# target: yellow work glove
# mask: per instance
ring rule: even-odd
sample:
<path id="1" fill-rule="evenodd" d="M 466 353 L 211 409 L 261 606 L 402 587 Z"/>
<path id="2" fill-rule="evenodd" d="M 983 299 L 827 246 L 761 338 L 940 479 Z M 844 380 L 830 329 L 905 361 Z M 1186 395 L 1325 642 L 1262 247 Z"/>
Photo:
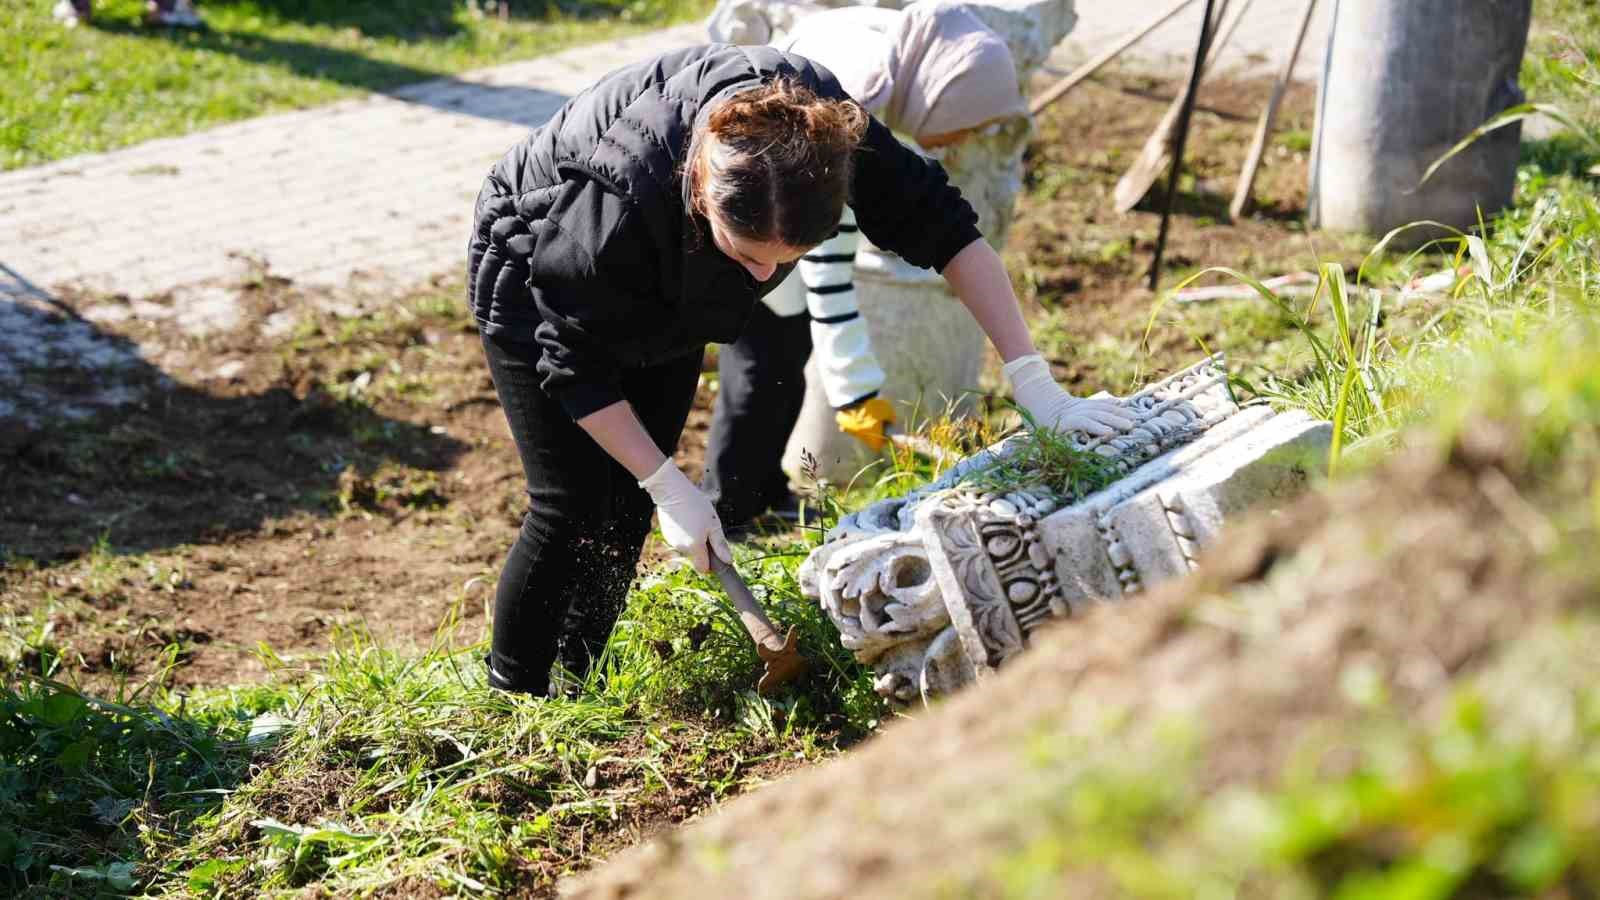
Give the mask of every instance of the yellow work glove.
<path id="1" fill-rule="evenodd" d="M 836 412 L 836 422 L 841 431 L 859 440 L 874 452 L 879 452 L 888 439 L 885 430 L 886 426 L 892 424 L 895 420 L 892 404 L 884 397 L 874 397 L 862 403 Z"/>

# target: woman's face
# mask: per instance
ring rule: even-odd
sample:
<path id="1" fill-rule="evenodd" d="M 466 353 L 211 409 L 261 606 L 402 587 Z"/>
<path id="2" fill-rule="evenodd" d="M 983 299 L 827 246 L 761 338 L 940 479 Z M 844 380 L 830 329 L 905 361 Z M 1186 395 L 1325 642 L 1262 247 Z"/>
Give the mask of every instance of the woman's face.
<path id="1" fill-rule="evenodd" d="M 796 261 L 810 249 L 790 247 L 781 243 L 756 241 L 738 236 L 722 226 L 717 217 L 713 214 L 707 216 L 713 242 L 720 252 L 739 263 L 759 282 L 765 282 L 773 276 L 779 266 Z"/>

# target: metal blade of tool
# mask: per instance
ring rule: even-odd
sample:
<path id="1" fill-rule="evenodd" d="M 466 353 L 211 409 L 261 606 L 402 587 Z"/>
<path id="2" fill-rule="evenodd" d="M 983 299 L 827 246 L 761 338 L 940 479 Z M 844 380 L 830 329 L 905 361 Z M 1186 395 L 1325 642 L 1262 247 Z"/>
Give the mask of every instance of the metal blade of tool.
<path id="1" fill-rule="evenodd" d="M 793 626 L 782 638 L 742 577 L 733 566 L 712 553 L 711 565 L 764 663 L 764 670 L 757 686 L 758 693 L 765 695 L 804 674 L 810 666 L 796 648 L 797 634 Z"/>

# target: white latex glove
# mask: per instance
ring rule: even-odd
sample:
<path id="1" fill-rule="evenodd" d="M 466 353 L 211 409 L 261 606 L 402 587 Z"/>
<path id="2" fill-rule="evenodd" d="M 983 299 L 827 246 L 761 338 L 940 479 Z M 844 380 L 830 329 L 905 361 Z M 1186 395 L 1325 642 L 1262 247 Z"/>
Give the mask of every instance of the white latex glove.
<path id="1" fill-rule="evenodd" d="M 690 559 L 695 568 L 702 573 L 710 572 L 708 549 L 730 565 L 733 559 L 719 519 L 711 502 L 668 458 L 653 474 L 638 484 L 649 493 L 657 508 L 662 532 L 669 545 Z"/>
<path id="2" fill-rule="evenodd" d="M 1132 427 L 1136 422 L 1125 406 L 1118 401 L 1109 399 L 1078 398 L 1069 394 L 1055 382 L 1043 357 L 1037 354 L 1016 358 L 1004 366 L 1003 371 L 1011 383 L 1015 402 L 1029 414 L 1036 426 L 1062 431 L 1080 431 L 1095 436 L 1103 436 Z"/>

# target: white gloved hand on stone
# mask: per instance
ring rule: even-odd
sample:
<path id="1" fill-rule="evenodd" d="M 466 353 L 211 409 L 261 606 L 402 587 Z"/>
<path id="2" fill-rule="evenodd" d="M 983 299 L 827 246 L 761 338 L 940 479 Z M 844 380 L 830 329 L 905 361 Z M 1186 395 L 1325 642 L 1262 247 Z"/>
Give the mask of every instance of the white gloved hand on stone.
<path id="1" fill-rule="evenodd" d="M 669 457 L 652 475 L 638 484 L 649 493 L 656 506 L 663 535 L 670 546 L 690 559 L 695 568 L 702 573 L 711 571 L 708 549 L 725 562 L 732 563 L 732 554 L 725 537 L 721 523 L 709 498 L 677 468 Z"/>
<path id="2" fill-rule="evenodd" d="M 1035 426 L 1062 431 L 1081 431 L 1097 437 L 1128 429 L 1136 423 L 1128 409 L 1118 400 L 1074 397 L 1059 386 L 1052 377 L 1047 363 L 1038 353 L 1015 359 L 1005 365 L 1003 371 L 1011 384 L 1015 401 L 1031 418 Z"/>

